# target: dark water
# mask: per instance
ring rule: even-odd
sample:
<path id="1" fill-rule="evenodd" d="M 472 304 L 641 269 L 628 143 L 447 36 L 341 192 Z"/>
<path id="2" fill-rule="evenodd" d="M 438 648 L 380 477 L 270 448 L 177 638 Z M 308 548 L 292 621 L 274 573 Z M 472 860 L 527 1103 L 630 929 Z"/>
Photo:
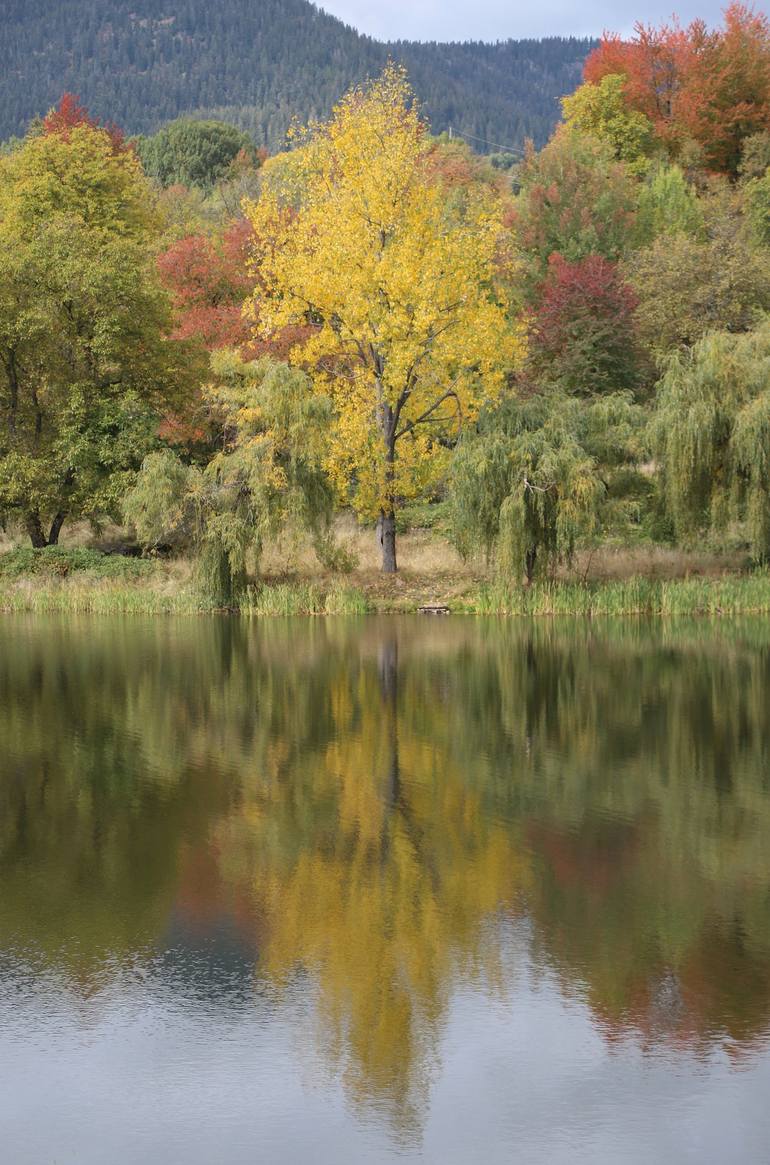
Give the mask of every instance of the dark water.
<path id="1" fill-rule="evenodd" d="M 0 623 L 0 1159 L 4 1165 L 327 1162 L 554 1163 L 770 1163 L 770 626 L 766 622 L 670 625 L 402 620 L 254 622 L 209 619 L 133 621 L 6 619 Z"/>

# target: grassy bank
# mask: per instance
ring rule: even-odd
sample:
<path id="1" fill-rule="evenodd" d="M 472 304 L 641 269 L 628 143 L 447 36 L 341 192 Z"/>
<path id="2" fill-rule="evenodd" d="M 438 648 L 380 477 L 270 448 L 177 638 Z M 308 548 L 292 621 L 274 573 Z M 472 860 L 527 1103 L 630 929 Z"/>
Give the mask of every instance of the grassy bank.
<path id="1" fill-rule="evenodd" d="M 359 615 L 370 613 L 410 613 L 427 604 L 445 604 L 453 613 L 517 616 L 603 616 L 626 615 L 677 616 L 770 613 L 770 574 L 766 571 L 680 578 L 657 578 L 640 575 L 584 581 L 559 580 L 535 584 L 528 589 L 458 574 L 426 574 L 407 570 L 396 578 L 362 573 L 349 580 L 330 578 L 275 578 L 250 587 L 239 604 L 240 614 L 252 617 Z M 40 551 L 20 550 L 0 556 L 0 611 L 10 613 L 197 614 L 209 609 L 195 590 L 190 563 L 150 561 L 107 556 L 82 548 Z"/>
<path id="2" fill-rule="evenodd" d="M 551 582 L 536 584 L 529 589 L 492 585 L 481 588 L 464 609 L 472 613 L 517 616 L 544 616 L 577 615 L 588 616 L 645 615 L 664 616 L 730 615 L 770 612 L 770 575 L 762 572 L 754 574 L 669 580 L 657 580 L 638 576 L 627 579 L 592 583 L 572 582 Z"/>

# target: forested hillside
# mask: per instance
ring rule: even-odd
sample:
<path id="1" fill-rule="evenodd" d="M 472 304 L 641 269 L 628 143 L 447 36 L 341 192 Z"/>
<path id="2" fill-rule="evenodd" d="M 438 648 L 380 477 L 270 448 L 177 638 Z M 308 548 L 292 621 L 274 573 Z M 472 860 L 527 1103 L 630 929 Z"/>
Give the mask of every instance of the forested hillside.
<path id="1" fill-rule="evenodd" d="M 215 5 L 204 0 L 5 0 L 0 31 L 0 138 L 23 132 L 32 117 L 44 114 L 67 91 L 75 92 L 96 116 L 117 122 L 129 133 L 148 132 L 182 113 L 208 113 L 231 121 L 252 132 L 259 144 L 278 148 L 292 119 L 326 116 L 335 100 L 352 84 L 380 71 L 390 56 L 404 62 L 435 131 L 453 126 L 461 132 L 496 143 L 519 145 L 529 136 L 542 146 L 558 118 L 558 99 L 575 88 L 590 42 L 571 39 L 512 41 L 496 44 L 382 44 L 362 35 L 304 0 L 223 0 Z"/>

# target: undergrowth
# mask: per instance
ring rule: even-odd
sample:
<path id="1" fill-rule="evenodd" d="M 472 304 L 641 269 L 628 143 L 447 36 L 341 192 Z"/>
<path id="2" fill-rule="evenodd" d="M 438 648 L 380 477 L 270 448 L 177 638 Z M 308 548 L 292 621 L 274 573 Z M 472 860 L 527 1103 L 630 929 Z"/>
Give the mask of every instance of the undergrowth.
<path id="1" fill-rule="evenodd" d="M 85 547 L 67 548 L 56 546 L 39 549 L 22 547 L 0 554 L 0 579 L 47 578 L 66 578 L 73 574 L 87 573 L 95 578 L 128 580 L 148 577 L 156 568 L 156 563 L 150 560 L 107 554 Z"/>

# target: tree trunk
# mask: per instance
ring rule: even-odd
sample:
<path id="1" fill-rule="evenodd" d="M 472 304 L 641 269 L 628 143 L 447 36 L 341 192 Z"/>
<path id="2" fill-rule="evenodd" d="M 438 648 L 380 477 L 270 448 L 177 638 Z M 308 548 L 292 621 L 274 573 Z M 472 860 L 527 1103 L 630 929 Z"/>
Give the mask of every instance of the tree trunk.
<path id="1" fill-rule="evenodd" d="M 527 551 L 525 556 L 526 586 L 530 587 L 533 583 L 536 565 L 537 555 L 537 548 L 533 546 Z"/>
<path id="2" fill-rule="evenodd" d="M 39 549 L 57 545 L 60 533 L 66 517 L 66 513 L 58 512 L 53 519 L 48 537 L 45 535 L 39 513 L 35 511 L 25 514 L 25 526 L 33 548 Z"/>
<path id="3" fill-rule="evenodd" d="M 381 511 L 377 526 L 378 537 L 382 554 L 382 572 L 387 573 L 397 573 L 396 540 L 396 526 L 395 513 L 391 509 L 390 512 Z"/>
<path id="4" fill-rule="evenodd" d="M 47 543 L 50 547 L 58 544 L 59 535 L 65 520 L 66 515 L 62 512 L 58 512 L 53 519 Z"/>
<path id="5" fill-rule="evenodd" d="M 25 526 L 33 548 L 39 549 L 43 548 L 47 545 L 47 541 L 42 526 L 39 515 L 37 511 L 29 512 L 25 515 Z"/>

